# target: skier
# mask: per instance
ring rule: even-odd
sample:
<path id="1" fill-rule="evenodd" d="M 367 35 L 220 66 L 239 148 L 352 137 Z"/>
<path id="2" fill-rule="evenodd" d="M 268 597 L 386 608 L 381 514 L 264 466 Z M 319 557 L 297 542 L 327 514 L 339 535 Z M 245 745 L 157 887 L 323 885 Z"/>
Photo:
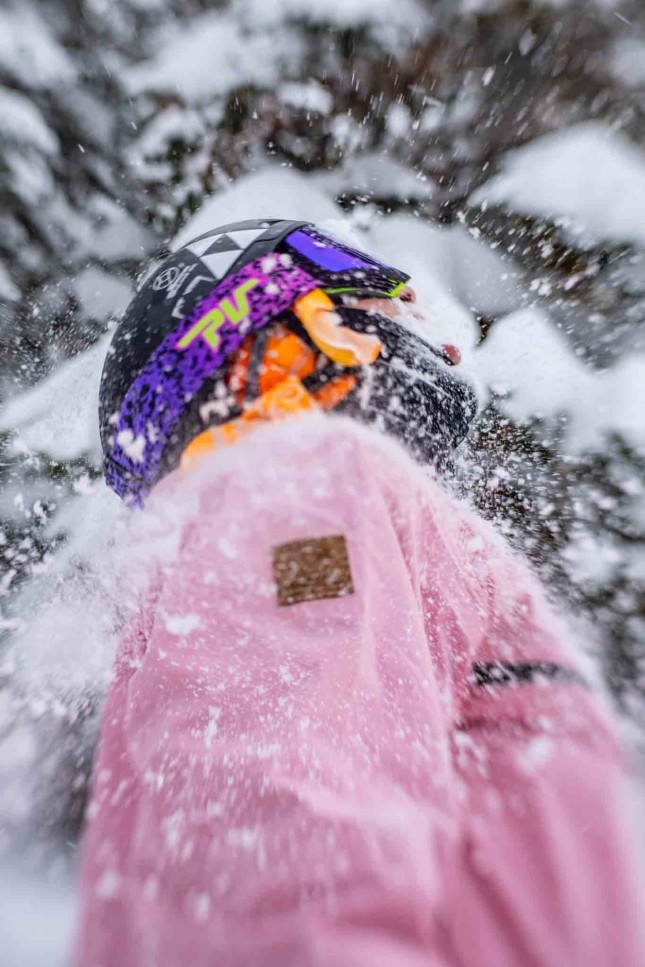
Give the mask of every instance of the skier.
<path id="1" fill-rule="evenodd" d="M 227 225 L 194 240 L 148 275 L 116 331 L 103 373 L 100 415 L 108 484 L 129 503 L 176 532 L 177 544 L 152 575 L 140 606 L 124 631 L 104 713 L 82 862 L 78 967 L 211 967 L 225 965 L 431 965 L 586 965 L 645 964 L 637 881 L 624 830 L 620 759 L 611 728 L 567 638 L 528 571 L 496 535 L 422 466 L 440 463 L 464 436 L 477 407 L 473 390 L 454 365 L 454 351 L 432 348 L 404 322 L 415 296 L 406 275 L 304 223 L 271 220 Z"/>

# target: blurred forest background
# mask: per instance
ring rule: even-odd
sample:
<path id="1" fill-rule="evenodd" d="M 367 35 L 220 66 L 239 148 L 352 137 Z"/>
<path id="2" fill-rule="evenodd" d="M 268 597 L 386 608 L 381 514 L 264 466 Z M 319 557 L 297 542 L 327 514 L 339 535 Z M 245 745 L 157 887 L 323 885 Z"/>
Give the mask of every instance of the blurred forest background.
<path id="1" fill-rule="evenodd" d="M 570 615 L 590 619 L 611 691 L 632 722 L 645 726 L 645 424 L 642 414 L 645 342 L 645 5 L 639 0 L 251 0 L 5 0 L 0 15 L 0 556 L 0 699 L 14 668 L 1 657 L 19 623 L 13 610 L 18 591 L 66 539 L 60 519 L 100 476 L 100 454 L 80 439 L 56 450 L 32 443 L 22 431 L 34 414 L 20 403 L 69 359 L 90 351 L 127 300 L 145 262 L 163 255 L 171 239 L 205 198 L 247 175 L 277 164 L 324 182 L 338 208 L 360 223 L 386 214 L 413 213 L 423 225 L 455 226 L 495 252 L 519 293 L 513 306 L 490 298 L 465 306 L 477 328 L 477 354 L 510 327 L 508 312 L 524 312 L 523 337 L 531 349 L 530 312 L 542 334 L 547 320 L 556 341 L 540 343 L 539 365 L 548 369 L 563 345 L 587 391 L 568 407 L 536 396 L 518 408 L 504 378 L 489 378 L 485 406 L 453 471 L 454 483 L 530 557 Z M 84 786 L 63 800 L 69 838 L 78 825 Z M 70 744 L 65 753 L 86 776 L 89 757 Z M 573 417 L 584 430 L 573 448 L 566 443 Z M 47 823 L 61 823 L 61 808 L 48 807 Z M 584 171 L 586 195 L 576 191 Z M 47 741 L 64 741 L 55 729 Z"/>

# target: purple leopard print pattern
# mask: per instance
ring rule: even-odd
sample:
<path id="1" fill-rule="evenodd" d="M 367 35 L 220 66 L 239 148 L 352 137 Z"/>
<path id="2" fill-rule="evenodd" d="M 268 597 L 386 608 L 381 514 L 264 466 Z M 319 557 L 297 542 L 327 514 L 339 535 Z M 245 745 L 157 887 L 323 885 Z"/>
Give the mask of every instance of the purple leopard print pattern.
<path id="1" fill-rule="evenodd" d="M 223 365 L 229 355 L 238 349 L 248 334 L 269 324 L 276 316 L 285 311 L 299 298 L 317 287 L 320 283 L 304 270 L 288 262 L 285 256 L 262 256 L 220 282 L 157 348 L 127 393 L 116 421 L 112 446 L 106 461 L 106 483 L 130 505 L 139 506 L 155 481 L 166 445 L 187 404 L 212 374 Z M 183 349 L 178 345 L 204 316 L 217 308 L 242 285 L 251 280 L 259 283 L 245 292 L 249 307 L 248 315 L 238 324 L 226 319 L 217 331 L 219 341 L 216 350 L 199 334 Z"/>

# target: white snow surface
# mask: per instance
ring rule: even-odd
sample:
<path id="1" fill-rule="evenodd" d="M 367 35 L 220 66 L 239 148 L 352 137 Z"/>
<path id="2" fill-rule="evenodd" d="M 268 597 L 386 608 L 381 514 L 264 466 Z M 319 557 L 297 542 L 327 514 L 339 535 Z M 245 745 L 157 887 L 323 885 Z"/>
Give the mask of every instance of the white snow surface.
<path id="1" fill-rule="evenodd" d="M 3 88 L 0 92 L 0 116 L 2 120 L 2 127 L 1 136 L 19 144 L 30 146 L 47 155 L 52 155 L 59 152 L 60 146 L 56 136 L 36 105 L 22 94 Z"/>
<path id="2" fill-rule="evenodd" d="M 566 445 L 571 452 L 602 449 L 602 439 L 617 432 L 636 448 L 645 446 L 645 355 L 623 359 L 611 368 L 601 372 L 593 370 L 576 357 L 563 336 L 541 310 L 530 308 L 511 313 L 496 324 L 477 354 L 477 371 L 483 383 L 498 393 L 509 395 L 500 405 L 508 415 L 521 423 L 537 415 L 552 421 L 560 415 L 567 417 Z"/>
<path id="3" fill-rule="evenodd" d="M 89 266 L 77 275 L 73 282 L 73 288 L 84 312 L 89 317 L 102 319 L 112 314 L 121 312 L 126 306 L 132 294 L 132 287 L 127 280 L 118 278 L 95 266 Z"/>
<path id="4" fill-rule="evenodd" d="M 266 0 L 240 0 L 238 7 L 245 17 L 262 25 L 278 26 L 290 19 L 305 20 L 316 24 L 327 23 L 341 28 L 378 25 L 381 29 L 393 26 L 402 32 L 423 32 L 433 23 L 427 9 L 419 0 L 397 0 L 396 5 L 389 0 L 282 0 L 278 3 L 271 3 Z"/>
<path id="5" fill-rule="evenodd" d="M 75 70 L 65 50 L 56 42 L 47 26 L 27 4 L 14 0 L 13 4 L 2 10 L 2 28 L 0 32 L 0 66 L 8 75 L 17 79 L 28 88 L 45 88 L 53 84 L 69 83 L 75 79 Z"/>
<path id="6" fill-rule="evenodd" d="M 615 42 L 612 50 L 609 64 L 611 73 L 617 81 L 633 88 L 645 86 L 645 39 L 632 36 L 623 38 Z"/>
<path id="7" fill-rule="evenodd" d="M 264 30 L 247 30 L 237 18 L 231 17 L 230 11 L 211 11 L 195 18 L 180 33 L 174 28 L 159 31 L 159 54 L 129 70 L 125 76 L 125 83 L 133 95 L 148 91 L 178 94 L 187 102 L 201 102 L 243 84 L 272 85 L 279 78 L 279 67 L 284 57 L 284 46 L 275 43 L 274 38 Z"/>
<path id="8" fill-rule="evenodd" d="M 341 166 L 326 172 L 315 172 L 310 177 L 311 182 L 339 194 L 343 191 L 369 196 L 374 194 L 405 200 L 424 200 L 433 197 L 435 186 L 429 178 L 416 175 L 409 168 L 392 158 L 375 151 L 353 155 Z"/>
<path id="9" fill-rule="evenodd" d="M 67 881 L 52 883 L 41 882 L 37 884 L 30 879 L 16 877 L 15 872 L 10 870 L 0 870 L 0 907 L 2 913 L 0 933 L 3 967 L 68 967 L 70 939 L 72 933 L 75 913 L 75 906 L 71 883 Z"/>
<path id="10" fill-rule="evenodd" d="M 87 255 L 105 259 L 116 258 L 125 258 L 142 259 L 150 243 L 150 237 L 147 229 L 133 218 L 129 213 L 105 197 L 95 202 L 95 214 L 100 223 L 88 233 L 88 220 L 82 222 L 82 230 L 78 237 L 78 243 Z"/>
<path id="11" fill-rule="evenodd" d="M 16 429 L 17 433 L 13 445 L 17 452 L 41 452 L 63 461 L 86 455 L 98 461 L 102 452 L 98 431 L 98 394 L 102 367 L 109 345 L 110 335 L 100 340 L 90 349 L 59 366 L 54 373 L 31 390 L 17 397 L 0 410 L 0 430 Z"/>
<path id="12" fill-rule="evenodd" d="M 219 225 L 248 219 L 277 217 L 318 222 L 338 217 L 339 210 L 327 195 L 310 187 L 307 178 L 286 167 L 271 165 L 259 172 L 242 178 L 223 191 L 205 200 L 200 208 L 178 233 L 172 245 L 174 251 L 196 237 Z"/>
<path id="13" fill-rule="evenodd" d="M 408 272 L 419 297 L 419 305 L 431 317 L 433 326 L 430 339 L 454 343 L 466 354 L 472 353 L 478 338 L 475 313 L 495 316 L 519 307 L 522 303 L 521 273 L 513 264 L 503 260 L 489 244 L 460 225 L 442 226 L 425 223 L 411 214 L 375 218 L 367 243 L 386 259 Z"/>
<path id="14" fill-rule="evenodd" d="M 207 103 L 211 99 L 242 85 L 274 86 L 285 73 L 283 67 L 287 58 L 291 64 L 299 55 L 293 33 L 289 33 L 289 50 L 285 49 L 282 36 L 290 21 L 301 21 L 343 28 L 366 26 L 389 46 L 426 33 L 434 23 L 422 0 L 397 0 L 396 5 L 389 0 L 281 0 L 275 3 L 264 0 L 233 0 L 224 11 L 209 11 L 195 17 L 180 32 L 173 24 L 159 27 L 149 58 L 127 71 L 124 77 L 126 86 L 133 95 L 151 92 L 178 95 L 187 103 Z"/>
<path id="15" fill-rule="evenodd" d="M 0 298 L 9 301 L 17 301 L 20 297 L 20 291 L 12 280 L 9 272 L 5 265 L 0 262 Z"/>
<path id="16" fill-rule="evenodd" d="M 53 194 L 54 182 L 49 165 L 38 153 L 32 153 L 28 157 L 21 150 L 11 149 L 4 149 L 4 159 L 8 168 L 11 186 L 16 195 L 29 205 L 36 204 L 46 204 Z"/>
<path id="17" fill-rule="evenodd" d="M 59 221 L 75 251 L 77 258 L 84 254 L 89 259 L 143 259 L 151 246 L 151 234 L 147 227 L 105 196 L 100 195 L 92 199 L 90 205 L 82 214 L 59 195 L 49 200 L 48 211 L 54 220 Z M 41 163 L 41 171 L 34 183 L 34 191 L 50 194 L 51 175 L 48 168 Z M 20 177 L 25 166 L 23 156 L 16 156 L 15 177 Z M 50 176 L 43 178 L 42 173 Z"/>
<path id="18" fill-rule="evenodd" d="M 641 150 L 623 134 L 599 122 L 587 122 L 545 136 L 507 154 L 500 172 L 473 193 L 469 200 L 471 204 L 506 204 L 515 211 L 556 220 L 580 243 L 591 245 L 600 241 L 621 243 L 630 242 L 642 244 L 645 240 L 645 159 Z"/>
<path id="19" fill-rule="evenodd" d="M 160 155 L 167 151 L 168 143 L 172 138 L 177 137 L 186 142 L 203 138 L 204 134 L 204 121 L 196 110 L 181 109 L 177 104 L 172 104 L 164 110 L 155 115 L 128 151 L 128 159 L 131 165 L 136 166 L 145 165 L 145 159 Z"/>
<path id="20" fill-rule="evenodd" d="M 307 82 L 287 82 L 281 85 L 278 92 L 280 99 L 285 103 L 312 113 L 329 114 L 333 107 L 333 96 L 324 86 L 314 79 L 311 79 Z"/>

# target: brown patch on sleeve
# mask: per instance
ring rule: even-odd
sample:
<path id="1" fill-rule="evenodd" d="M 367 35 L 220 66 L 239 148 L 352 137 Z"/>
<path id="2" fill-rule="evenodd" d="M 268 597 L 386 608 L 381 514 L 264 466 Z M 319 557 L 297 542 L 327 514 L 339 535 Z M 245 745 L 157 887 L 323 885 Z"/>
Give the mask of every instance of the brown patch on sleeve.
<path id="1" fill-rule="evenodd" d="M 346 541 L 343 534 L 288 542 L 273 548 L 273 569 L 278 591 L 278 602 L 281 607 L 307 601 L 346 596 L 354 593 L 354 589 Z"/>

